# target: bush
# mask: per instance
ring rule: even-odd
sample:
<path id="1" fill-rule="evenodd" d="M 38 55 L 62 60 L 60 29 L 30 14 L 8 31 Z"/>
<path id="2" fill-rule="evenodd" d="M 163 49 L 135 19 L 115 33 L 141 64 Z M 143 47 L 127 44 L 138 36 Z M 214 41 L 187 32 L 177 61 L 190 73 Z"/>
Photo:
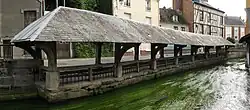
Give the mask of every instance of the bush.
<path id="1" fill-rule="evenodd" d="M 235 39 L 230 37 L 227 37 L 227 40 L 234 44 L 236 43 Z"/>
<path id="2" fill-rule="evenodd" d="M 95 56 L 96 49 L 95 51 L 95 49 L 96 45 L 92 43 L 74 43 L 73 46 L 73 50 L 75 54 L 75 57 L 78 58 L 94 58 Z M 113 55 L 113 44 L 111 43 L 104 43 L 102 46 L 102 54 L 101 52 L 102 57 L 112 57 Z"/>

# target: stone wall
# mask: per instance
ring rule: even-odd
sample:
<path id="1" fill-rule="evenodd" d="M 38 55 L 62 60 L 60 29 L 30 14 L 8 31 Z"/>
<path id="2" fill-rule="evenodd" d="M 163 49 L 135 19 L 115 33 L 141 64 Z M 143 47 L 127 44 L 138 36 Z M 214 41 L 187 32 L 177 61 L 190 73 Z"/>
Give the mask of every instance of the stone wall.
<path id="1" fill-rule="evenodd" d="M 120 78 L 108 78 L 94 81 L 90 82 L 82 82 L 60 86 L 58 91 L 47 91 L 42 88 L 44 87 L 40 87 L 38 88 L 39 94 L 40 96 L 44 98 L 50 102 L 54 102 L 61 101 L 69 99 L 81 97 L 94 95 L 101 94 L 108 91 L 118 88 L 138 83 L 142 81 L 154 79 L 180 72 L 185 71 L 192 69 L 204 67 L 206 66 L 219 64 L 227 60 L 222 57 L 217 57 L 219 58 L 216 58 L 200 61 L 191 62 L 179 65 L 172 66 L 168 66 L 164 68 L 160 68 L 156 70 L 146 71 L 138 73 L 135 73 L 127 74 Z"/>
<path id="2" fill-rule="evenodd" d="M 24 88 L 29 87 L 27 88 L 33 87 L 34 89 L 35 85 L 34 83 L 35 81 L 35 74 L 37 74 L 37 68 L 41 63 L 41 61 L 37 60 L 29 59 L 31 60 L 25 59 L 23 60 L 3 60 L 1 61 L 3 64 L 1 68 L 0 69 L 0 74 L 1 72 L 0 79 L 0 89 L 7 89 L 11 90 L 15 88 Z"/>

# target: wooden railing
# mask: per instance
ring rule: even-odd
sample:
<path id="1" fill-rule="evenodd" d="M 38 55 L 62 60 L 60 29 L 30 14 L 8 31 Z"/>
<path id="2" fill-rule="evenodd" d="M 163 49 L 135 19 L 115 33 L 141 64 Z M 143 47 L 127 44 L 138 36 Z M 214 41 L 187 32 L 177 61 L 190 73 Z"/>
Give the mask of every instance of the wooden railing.
<path id="1" fill-rule="evenodd" d="M 105 78 L 114 77 L 114 73 L 113 64 L 107 64 L 103 65 L 95 65 L 81 66 L 73 67 L 59 68 L 60 76 L 60 83 L 61 85 L 73 83 L 84 81 L 91 81 L 100 79 Z"/>
<path id="2" fill-rule="evenodd" d="M 92 65 L 83 66 L 63 67 L 59 67 L 58 70 L 60 73 L 60 85 L 75 83 L 81 82 L 84 81 L 92 81 L 101 79 L 106 78 L 112 78 L 115 76 L 114 71 L 114 66 L 113 62 L 108 64 Z M 124 75 L 128 74 L 132 74 L 144 71 L 148 71 L 152 69 L 150 68 L 151 62 L 150 58 L 147 60 L 133 61 L 126 62 L 122 62 L 122 74 Z M 158 70 L 159 69 L 166 69 L 177 68 L 176 63 L 176 59 L 173 57 L 169 57 L 165 58 L 161 58 L 156 60 Z M 178 57 L 178 64 L 182 65 L 189 64 L 192 62 L 192 56 L 188 55 L 184 55 L 186 56 L 182 56 Z M 195 60 L 204 60 L 206 59 L 204 54 L 199 54 L 195 56 Z M 216 58 L 216 54 L 212 52 L 209 56 L 209 60 L 211 58 Z M 42 78 L 41 76 L 41 79 L 45 79 L 45 72 L 44 73 Z M 44 71 L 47 71 L 45 68 Z"/>

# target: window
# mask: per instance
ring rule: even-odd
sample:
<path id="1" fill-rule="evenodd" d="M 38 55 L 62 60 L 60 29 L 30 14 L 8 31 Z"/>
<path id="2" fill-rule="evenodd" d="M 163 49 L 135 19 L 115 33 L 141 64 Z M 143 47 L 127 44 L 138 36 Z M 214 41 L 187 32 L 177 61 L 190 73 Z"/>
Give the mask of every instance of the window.
<path id="1" fill-rule="evenodd" d="M 131 18 L 131 13 L 124 13 L 125 18 L 127 19 L 131 19 L 132 17 Z"/>
<path id="2" fill-rule="evenodd" d="M 178 16 L 174 15 L 172 18 L 173 22 L 179 22 Z"/>
<path id="3" fill-rule="evenodd" d="M 181 30 L 184 31 L 185 31 L 185 27 L 181 27 Z"/>
<path id="4" fill-rule="evenodd" d="M 208 25 L 207 30 L 208 35 L 211 35 L 211 26 L 209 26 Z"/>
<path id="5" fill-rule="evenodd" d="M 207 22 L 210 23 L 211 23 L 211 13 L 208 13 Z"/>
<path id="6" fill-rule="evenodd" d="M 235 39 L 237 39 L 239 34 L 238 28 L 234 28 L 234 35 Z"/>
<path id="7" fill-rule="evenodd" d="M 223 22 L 223 16 L 220 16 L 220 25 L 221 25 L 225 24 Z"/>
<path id="8" fill-rule="evenodd" d="M 200 34 L 204 34 L 204 25 L 201 25 Z"/>
<path id="9" fill-rule="evenodd" d="M 200 11 L 200 21 L 203 21 L 204 17 L 204 15 L 203 11 Z"/>
<path id="10" fill-rule="evenodd" d="M 152 24 L 152 22 L 151 17 L 146 17 L 146 23 L 148 24 Z"/>
<path id="11" fill-rule="evenodd" d="M 36 20 L 37 18 L 37 12 L 35 11 L 24 11 L 24 27 L 28 26 L 30 24 Z"/>
<path id="12" fill-rule="evenodd" d="M 132 6 L 131 5 L 131 0 L 125 0 L 124 5 L 128 7 Z"/>
<path id="13" fill-rule="evenodd" d="M 13 47 L 11 46 L 3 46 L 3 57 L 6 58 L 13 58 Z M 11 44 L 10 40 L 3 40 L 3 44 L 6 45 L 10 45 Z"/>
<path id="14" fill-rule="evenodd" d="M 174 29 L 177 30 L 178 30 L 178 26 L 174 26 Z"/>
<path id="15" fill-rule="evenodd" d="M 151 0 L 146 0 L 146 11 L 151 11 Z"/>

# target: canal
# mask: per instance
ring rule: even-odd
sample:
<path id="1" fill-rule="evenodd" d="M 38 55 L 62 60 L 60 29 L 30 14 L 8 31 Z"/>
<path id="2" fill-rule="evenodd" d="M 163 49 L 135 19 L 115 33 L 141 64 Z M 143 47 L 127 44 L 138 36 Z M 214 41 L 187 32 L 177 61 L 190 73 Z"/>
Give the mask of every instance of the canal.
<path id="1" fill-rule="evenodd" d="M 250 89 L 248 87 L 250 84 L 248 73 L 245 68 L 244 60 L 231 60 L 220 66 L 208 67 L 201 70 L 192 71 L 181 73 L 171 76 L 167 76 L 164 78 L 149 81 L 145 81 L 141 83 L 127 87 L 119 89 L 100 95 L 86 98 L 82 99 L 78 99 L 67 101 L 62 103 L 54 104 L 48 104 L 44 101 L 38 99 L 0 103 L 0 110 L 250 110 L 249 98 L 250 99 L 249 93 Z"/>

